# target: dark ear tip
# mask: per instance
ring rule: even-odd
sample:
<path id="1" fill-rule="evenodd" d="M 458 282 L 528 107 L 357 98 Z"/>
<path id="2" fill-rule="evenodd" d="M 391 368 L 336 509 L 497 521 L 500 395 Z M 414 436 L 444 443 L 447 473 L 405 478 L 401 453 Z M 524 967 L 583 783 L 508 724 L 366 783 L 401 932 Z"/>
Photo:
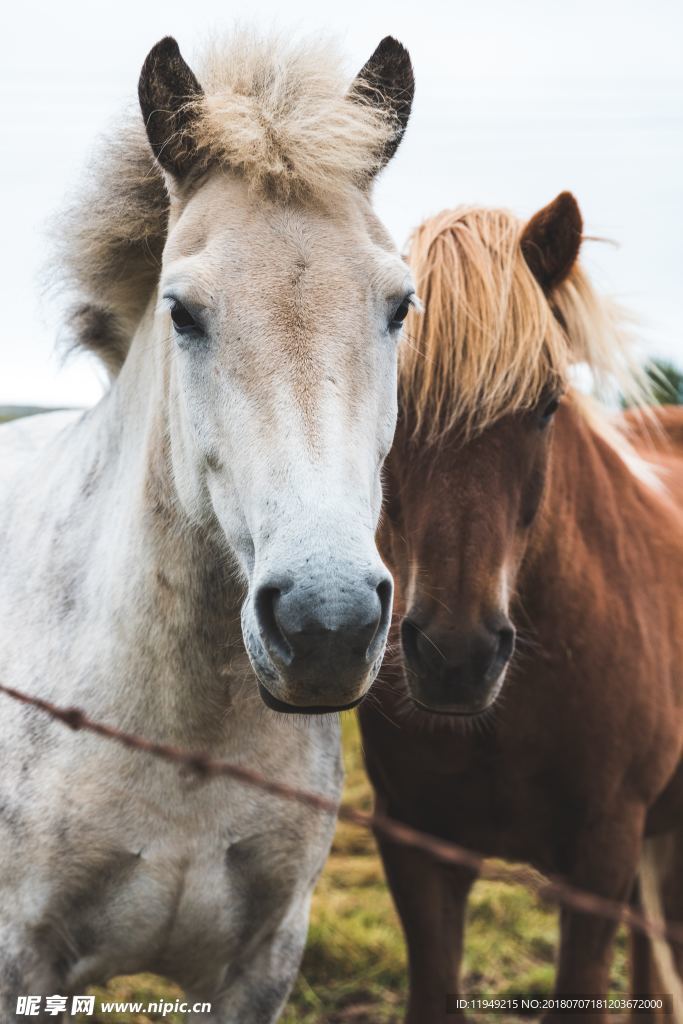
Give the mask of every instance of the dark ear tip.
<path id="1" fill-rule="evenodd" d="M 409 58 L 409 53 L 403 44 L 394 37 L 390 35 L 386 35 L 380 42 L 375 52 L 385 53 L 393 52 Z"/>
<path id="2" fill-rule="evenodd" d="M 177 41 L 172 36 L 166 36 L 154 45 L 147 55 L 142 67 L 139 82 L 139 91 L 146 87 L 146 78 L 158 68 L 169 67 L 182 59 Z"/>
<path id="3" fill-rule="evenodd" d="M 384 36 L 355 79 L 349 91 L 351 98 L 358 97 L 384 111 L 394 119 L 395 127 L 393 135 L 381 149 L 379 167 L 384 167 L 393 156 L 400 143 L 409 120 L 415 88 L 413 69 L 409 54 L 405 47 L 392 36 Z"/>
<path id="4" fill-rule="evenodd" d="M 151 48 L 149 56 L 153 55 L 164 58 L 169 58 L 177 56 L 180 52 L 178 44 L 175 38 L 171 36 L 165 36 Z"/>
<path id="5" fill-rule="evenodd" d="M 521 249 L 528 266 L 534 276 L 547 294 L 567 278 L 578 257 L 582 239 L 583 222 L 578 203 L 571 192 L 563 191 L 546 206 L 537 212 L 524 227 L 521 238 Z"/>
<path id="6" fill-rule="evenodd" d="M 187 173 L 196 154 L 193 145 L 193 127 L 198 115 L 196 105 L 189 102 L 203 96 L 201 85 L 182 57 L 176 40 L 170 36 L 165 36 L 151 49 L 144 62 L 138 82 L 138 93 L 141 111 L 151 148 L 159 163 L 171 174 L 180 177 Z"/>
<path id="7" fill-rule="evenodd" d="M 180 50 L 177 42 L 172 36 L 166 36 L 154 45 L 145 58 L 141 71 L 138 84 L 138 92 L 142 103 L 144 93 L 148 88 L 148 78 L 155 73 L 157 68 L 166 67 L 180 58 Z"/>
<path id="8" fill-rule="evenodd" d="M 387 35 L 379 43 L 372 57 L 389 61 L 406 69 L 410 69 L 412 74 L 412 64 L 409 52 L 403 44 L 391 35 Z"/>
<path id="9" fill-rule="evenodd" d="M 572 219 L 580 225 L 579 230 L 583 225 L 583 220 L 579 205 L 573 193 L 565 190 L 560 193 L 553 202 L 552 205 L 556 210 L 560 214 L 568 219 Z"/>

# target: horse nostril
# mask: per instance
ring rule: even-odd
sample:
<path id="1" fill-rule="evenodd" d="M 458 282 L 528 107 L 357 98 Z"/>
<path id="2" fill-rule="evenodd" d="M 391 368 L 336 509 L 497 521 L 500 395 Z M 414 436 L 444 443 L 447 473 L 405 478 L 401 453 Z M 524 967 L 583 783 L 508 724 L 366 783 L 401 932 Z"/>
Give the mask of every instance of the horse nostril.
<path id="1" fill-rule="evenodd" d="M 424 631 L 412 620 L 408 618 L 404 618 L 400 626 L 401 642 L 404 656 L 409 666 L 414 669 L 418 669 L 422 661 L 421 647 L 424 646 L 420 639 L 424 637 Z"/>
<path id="2" fill-rule="evenodd" d="M 385 577 L 377 584 L 375 589 L 379 604 L 379 613 L 373 625 L 371 637 L 366 652 L 366 658 L 368 662 L 374 662 L 381 652 L 384 646 L 390 622 L 393 600 L 393 582 L 391 577 Z"/>
<path id="3" fill-rule="evenodd" d="M 400 628 L 400 638 L 404 656 L 409 663 L 415 661 L 416 651 L 416 632 L 414 624 L 408 618 L 404 618 L 401 623 Z"/>
<path id="4" fill-rule="evenodd" d="M 515 644 L 515 629 L 510 625 L 499 629 L 498 634 L 497 659 L 501 666 L 505 665 L 510 659 L 513 653 Z"/>
<path id="5" fill-rule="evenodd" d="M 258 625 L 267 649 L 285 664 L 289 664 L 293 657 L 293 652 L 278 622 L 276 610 L 277 604 L 281 596 L 281 590 L 276 587 L 262 587 L 257 591 L 254 601 L 255 614 Z"/>
<path id="6" fill-rule="evenodd" d="M 391 613 L 392 602 L 393 598 L 393 586 L 391 578 L 385 578 L 376 586 L 376 591 L 379 598 L 381 611 L 380 618 L 381 622 L 387 621 Z"/>
<path id="7" fill-rule="evenodd" d="M 373 664 L 383 651 L 389 627 L 393 597 L 393 582 L 390 577 L 384 576 L 377 584 L 373 578 L 367 579 L 367 586 L 359 587 L 355 594 L 353 606 L 347 613 L 345 621 L 340 626 L 340 633 L 345 633 L 350 650 L 363 655 L 368 664 Z"/>

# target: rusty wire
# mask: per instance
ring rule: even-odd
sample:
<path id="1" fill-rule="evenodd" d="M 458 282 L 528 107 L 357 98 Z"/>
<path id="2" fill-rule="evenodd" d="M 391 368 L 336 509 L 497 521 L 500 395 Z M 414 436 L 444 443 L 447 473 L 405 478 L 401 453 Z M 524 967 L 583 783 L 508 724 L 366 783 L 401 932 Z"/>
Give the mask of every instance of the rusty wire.
<path id="1" fill-rule="evenodd" d="M 545 876 L 526 866 L 492 862 L 484 855 L 422 831 L 378 812 L 366 812 L 345 804 L 340 805 L 321 794 L 292 787 L 246 767 L 136 735 L 91 719 L 80 708 L 59 706 L 0 683 L 0 692 L 20 703 L 39 710 L 76 731 L 89 732 L 129 748 L 187 768 L 204 778 L 226 777 L 247 785 L 256 787 L 276 797 L 293 801 L 334 816 L 340 820 L 383 836 L 394 842 L 420 850 L 445 864 L 465 868 L 486 879 L 521 885 L 535 892 L 540 898 L 578 912 L 591 914 L 622 923 L 654 939 L 665 939 L 683 946 L 683 922 L 668 922 L 664 924 L 647 917 L 633 907 L 576 887 L 559 877 Z"/>

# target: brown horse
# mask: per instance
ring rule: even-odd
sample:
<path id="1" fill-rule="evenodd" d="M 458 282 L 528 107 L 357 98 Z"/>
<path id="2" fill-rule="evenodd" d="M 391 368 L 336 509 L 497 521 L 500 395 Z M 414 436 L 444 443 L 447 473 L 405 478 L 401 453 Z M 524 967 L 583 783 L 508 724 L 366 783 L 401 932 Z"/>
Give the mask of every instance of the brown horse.
<path id="1" fill-rule="evenodd" d="M 597 296 L 577 260 L 583 226 L 574 197 L 565 193 L 525 224 L 504 210 L 451 210 L 422 225 L 414 237 L 410 259 L 425 308 L 422 320 L 413 315 L 401 369 L 401 415 L 387 473 L 388 499 L 381 548 L 396 578 L 396 652 L 360 714 L 369 773 L 382 810 L 403 822 L 495 857 L 526 862 L 606 898 L 627 902 L 634 890 L 646 838 L 683 832 L 683 411 L 621 416 L 580 396 L 570 384 L 572 364 L 588 364 L 597 380 L 616 380 L 633 397 L 642 386 L 617 309 Z M 447 993 L 458 993 L 465 910 L 473 873 L 445 868 L 419 851 L 379 840 L 386 873 L 406 933 L 410 968 L 409 1024 L 443 1024 Z M 556 993 L 604 995 L 607 991 L 615 922 L 566 909 L 562 914 Z M 683 912 L 675 877 L 667 898 Z"/>

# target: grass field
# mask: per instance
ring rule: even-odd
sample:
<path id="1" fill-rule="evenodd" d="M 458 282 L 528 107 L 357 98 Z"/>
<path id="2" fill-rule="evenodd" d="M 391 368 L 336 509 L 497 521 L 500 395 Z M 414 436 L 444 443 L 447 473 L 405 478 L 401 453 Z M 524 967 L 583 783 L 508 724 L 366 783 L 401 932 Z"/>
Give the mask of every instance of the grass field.
<path id="1" fill-rule="evenodd" d="M 7 422 L 11 420 L 28 416 L 57 410 L 36 406 L 0 406 L 0 423 Z"/>
<path id="2" fill-rule="evenodd" d="M 282 1024 L 400 1024 L 406 989 L 406 971 L 401 932 L 385 884 L 373 840 L 368 834 L 345 824 L 339 824 L 334 846 L 314 899 L 309 939 L 301 971 Z M 481 882 L 475 887 L 471 901 L 465 962 L 465 990 L 474 993 L 551 992 L 557 934 L 556 915 L 552 907 L 544 906 L 522 888 L 494 882 Z M 365 776 L 355 718 L 346 715 L 343 723 L 347 774 L 345 801 L 369 809 L 371 801 L 369 785 Z M 149 976 L 118 979 L 101 992 L 109 999 L 150 1001 L 165 993 L 176 999 L 178 989 Z M 83 1019 L 98 1024 L 145 1024 L 159 1020 L 179 1022 L 181 1017 L 113 1013 Z M 613 992 L 625 992 L 626 941 L 623 933 L 618 940 L 613 976 Z M 481 1020 L 505 1024 L 505 1018 L 481 1016 Z"/>

